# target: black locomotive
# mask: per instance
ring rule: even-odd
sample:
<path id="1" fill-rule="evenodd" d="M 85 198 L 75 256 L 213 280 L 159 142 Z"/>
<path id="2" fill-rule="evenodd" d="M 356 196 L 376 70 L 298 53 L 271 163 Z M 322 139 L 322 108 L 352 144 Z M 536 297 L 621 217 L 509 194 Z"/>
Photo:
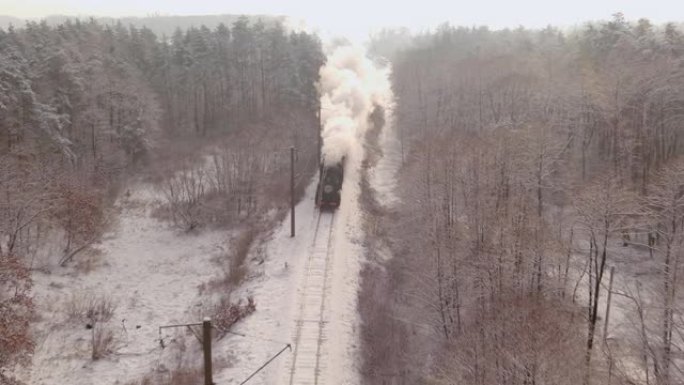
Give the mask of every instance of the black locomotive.
<path id="1" fill-rule="evenodd" d="M 339 207 L 341 199 L 341 191 L 344 175 L 344 157 L 342 160 L 331 164 L 326 164 L 323 162 L 320 167 L 320 174 L 316 194 L 316 206 L 323 210 L 324 209 L 331 209 L 333 210 Z"/>

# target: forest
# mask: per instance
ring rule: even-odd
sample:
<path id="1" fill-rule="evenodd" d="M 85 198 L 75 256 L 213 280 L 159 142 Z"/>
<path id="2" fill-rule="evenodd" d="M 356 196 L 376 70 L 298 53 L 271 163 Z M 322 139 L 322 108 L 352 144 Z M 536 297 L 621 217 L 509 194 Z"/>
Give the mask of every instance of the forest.
<path id="1" fill-rule="evenodd" d="M 684 31 L 681 25 L 629 19 L 619 12 L 609 19 L 570 27 L 512 28 L 467 27 L 444 24 L 425 33 L 391 28 L 374 34 L 364 50 L 340 39 L 324 44 L 316 34 L 289 27 L 283 17 L 214 16 L 173 19 L 53 18 L 0 29 L 0 384 L 59 383 L 67 378 L 80 385 L 101 377 L 102 383 L 137 385 L 199 383 L 204 352 L 187 323 L 210 317 L 214 323 L 216 383 L 290 381 L 391 385 L 442 384 L 505 385 L 684 384 Z M 316 206 L 326 153 L 335 143 L 349 145 L 340 161 L 345 174 L 337 209 L 327 213 Z M 296 202 L 298 223 L 285 221 Z M 188 326 L 174 335 L 160 326 Z M 19 19 L 0 18 L 6 25 Z"/>
<path id="2" fill-rule="evenodd" d="M 0 367 L 3 371 L 29 359 L 34 346 L 28 329 L 35 316 L 31 295 L 31 269 L 51 270 L 69 265 L 78 255 L 91 247 L 111 227 L 112 202 L 124 193 L 124 181 L 143 178 L 160 184 L 166 196 L 158 214 L 186 232 L 200 227 L 257 223 L 268 216 L 283 214 L 290 197 L 282 193 L 289 184 L 289 147 L 298 147 L 297 189 L 301 192 L 316 168 L 318 120 L 318 72 L 325 59 L 319 39 L 310 33 L 288 31 L 278 20 L 240 17 L 230 26 L 177 29 L 172 36 L 156 36 L 150 29 L 122 25 L 104 25 L 94 20 L 70 19 L 54 27 L 43 21 L 0 30 L 0 281 Z M 41 267 L 34 266 L 34 258 L 49 244 L 59 246 L 60 251 Z"/>
<path id="3" fill-rule="evenodd" d="M 401 204 L 380 212 L 383 218 L 373 231 L 385 241 L 374 240 L 369 256 L 374 261 L 364 271 L 360 307 L 364 324 L 364 384 L 684 384 L 681 262 L 684 251 L 684 33 L 674 24 L 654 25 L 644 18 L 633 23 L 617 13 L 611 21 L 591 23 L 568 31 L 550 27 L 538 30 L 471 28 L 444 25 L 433 32 L 406 37 L 406 30 L 383 31 L 370 46 L 372 52 L 391 56 L 396 126 L 403 161 L 398 175 Z M 394 256 L 388 262 L 380 256 L 385 244 Z"/>

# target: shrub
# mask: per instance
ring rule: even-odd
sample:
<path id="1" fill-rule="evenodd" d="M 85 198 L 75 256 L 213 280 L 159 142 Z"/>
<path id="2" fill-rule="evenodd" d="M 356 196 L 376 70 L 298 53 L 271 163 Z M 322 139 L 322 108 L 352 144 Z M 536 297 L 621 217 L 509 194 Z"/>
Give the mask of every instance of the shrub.
<path id="1" fill-rule="evenodd" d="M 34 345 L 29 333 L 29 322 L 33 313 L 33 306 L 30 294 L 31 283 L 29 271 L 17 257 L 0 254 L 0 369 L 16 363 L 21 363 L 28 359 L 33 349 Z"/>
<path id="2" fill-rule="evenodd" d="M 91 344 L 91 357 L 94 361 L 104 357 L 112 352 L 114 347 L 114 337 L 112 331 L 104 325 L 96 324 L 92 325 Z"/>
<path id="3" fill-rule="evenodd" d="M 69 320 L 87 321 L 91 326 L 97 323 L 106 322 L 112 318 L 117 306 L 111 298 L 104 295 L 96 296 L 89 294 L 74 294 L 66 306 L 67 315 Z"/>
<path id="4" fill-rule="evenodd" d="M 228 274 L 227 280 L 229 284 L 236 286 L 240 284 L 244 278 L 247 269 L 244 265 L 251 247 L 255 240 L 257 234 L 256 230 L 250 228 L 237 239 L 234 245 L 232 258 L 230 260 L 230 268 Z"/>
<path id="5" fill-rule="evenodd" d="M 224 337 L 233 325 L 252 313 L 256 310 L 256 305 L 252 297 L 247 297 L 247 303 L 243 304 L 243 300 L 240 300 L 236 303 L 232 303 L 228 300 L 224 299 L 217 305 L 214 307 L 212 317 L 212 322 L 214 326 L 218 331 L 219 338 Z"/>

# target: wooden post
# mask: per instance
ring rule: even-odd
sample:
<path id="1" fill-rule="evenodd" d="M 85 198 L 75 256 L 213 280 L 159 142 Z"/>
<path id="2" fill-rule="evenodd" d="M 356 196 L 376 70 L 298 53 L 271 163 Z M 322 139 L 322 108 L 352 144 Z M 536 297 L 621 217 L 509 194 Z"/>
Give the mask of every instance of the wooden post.
<path id="1" fill-rule="evenodd" d="M 205 379 L 204 384 L 207 385 L 213 385 L 212 374 L 211 342 L 211 321 L 209 317 L 205 317 L 202 324 L 203 326 L 203 342 L 204 364 L 204 375 Z"/>
<path id="2" fill-rule="evenodd" d="M 606 306 L 605 319 L 603 333 L 603 341 L 605 345 L 607 336 L 609 320 L 610 307 L 611 303 L 614 272 L 614 266 L 611 266 L 610 273 L 609 286 Z"/>
<path id="3" fill-rule="evenodd" d="M 290 184 L 291 206 L 291 237 L 295 237 L 295 198 L 294 194 L 295 186 L 295 148 L 291 146 L 290 150 L 291 158 L 291 177 Z"/>

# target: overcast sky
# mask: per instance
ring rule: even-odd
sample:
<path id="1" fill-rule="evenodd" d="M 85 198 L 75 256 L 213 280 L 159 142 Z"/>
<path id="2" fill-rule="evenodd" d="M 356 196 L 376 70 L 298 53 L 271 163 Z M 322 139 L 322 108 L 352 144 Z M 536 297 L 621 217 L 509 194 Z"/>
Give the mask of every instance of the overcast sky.
<path id="1" fill-rule="evenodd" d="M 417 1 L 395 0 L 342 0 L 337 2 L 318 0 L 225 0 L 219 1 L 197 0 L 0 0 L 0 14 L 22 17 L 40 17 L 53 14 L 111 16 L 182 15 L 225 14 L 271 14 L 286 15 L 305 20 L 307 24 L 321 31 L 356 39 L 367 35 L 369 30 L 385 26 L 405 26 L 415 29 L 429 28 L 446 21 L 456 25 L 488 25 L 495 28 L 524 26 L 529 27 L 542 27 L 550 24 L 560 26 L 572 26 L 584 21 L 610 18 L 615 12 L 623 12 L 628 19 L 648 18 L 657 23 L 672 21 L 684 21 L 684 0 L 509 0 L 423 0 Z"/>

